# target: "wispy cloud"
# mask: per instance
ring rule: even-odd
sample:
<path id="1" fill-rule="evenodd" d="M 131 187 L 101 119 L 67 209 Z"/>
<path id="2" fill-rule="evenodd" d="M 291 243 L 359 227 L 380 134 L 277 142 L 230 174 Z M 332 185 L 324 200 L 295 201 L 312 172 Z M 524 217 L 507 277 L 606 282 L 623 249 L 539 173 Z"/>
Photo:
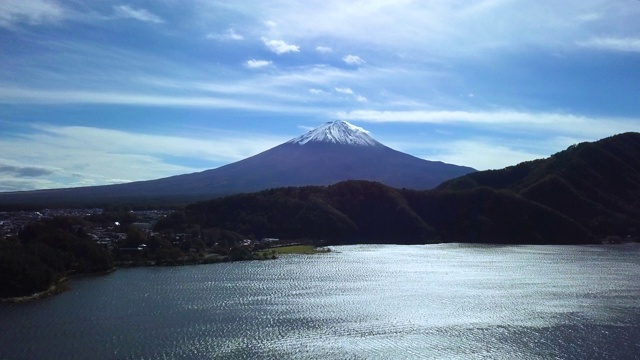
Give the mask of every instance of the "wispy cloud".
<path id="1" fill-rule="evenodd" d="M 0 164 L 1 191 L 29 190 L 35 188 L 45 188 L 64 187 L 69 185 L 84 186 L 112 183 L 117 179 L 130 181 L 151 179 L 204 170 L 204 168 L 185 165 L 176 165 L 171 159 L 180 158 L 182 164 L 188 164 L 193 159 L 199 164 L 207 163 L 206 168 L 212 168 L 250 156 L 283 142 L 287 139 L 256 134 L 208 130 L 206 138 L 202 135 L 193 137 L 150 134 L 93 127 L 38 125 L 29 132 L 16 137 L 0 138 L 0 152 L 5 159 L 14 159 Z"/>
<path id="2" fill-rule="evenodd" d="M 289 44 L 282 40 L 271 40 L 266 38 L 262 38 L 262 40 L 269 50 L 279 55 L 292 52 L 296 53 L 300 51 L 299 45 Z"/>
<path id="3" fill-rule="evenodd" d="M 359 102 L 363 103 L 368 102 L 368 99 L 364 96 L 355 93 L 351 88 L 347 87 L 335 87 L 334 90 L 338 93 L 346 95 L 350 95 L 351 97 L 352 98 Z"/>
<path id="4" fill-rule="evenodd" d="M 430 131 L 406 136 L 400 139 L 396 138 L 386 139 L 383 133 L 380 139 L 384 144 L 398 150 L 409 153 L 424 159 L 468 166 L 472 167 L 478 170 L 499 169 L 517 164 L 526 161 L 545 158 L 570 146 L 577 143 L 590 140 L 582 137 L 576 137 L 556 136 L 552 134 L 542 138 L 538 137 L 535 141 L 527 141 L 528 137 L 511 134 L 492 133 L 480 135 L 482 132 L 461 138 L 455 136 L 455 132 L 439 131 Z M 417 134 L 420 140 L 416 139 Z"/>
<path id="5" fill-rule="evenodd" d="M 165 21 L 163 19 L 147 10 L 142 8 L 138 9 L 132 7 L 128 5 L 120 5 L 113 7 L 116 17 L 123 18 L 128 18 L 138 20 L 143 22 L 158 23 L 162 23 Z"/>
<path id="6" fill-rule="evenodd" d="M 342 58 L 342 60 L 347 64 L 352 65 L 361 65 L 365 63 L 365 62 L 363 59 L 356 55 L 348 55 Z"/>
<path id="7" fill-rule="evenodd" d="M 236 32 L 234 28 L 230 28 L 228 29 L 222 33 L 211 33 L 207 34 L 206 38 L 221 41 L 235 41 L 244 40 L 244 36 L 243 35 Z"/>
<path id="8" fill-rule="evenodd" d="M 114 92 L 104 91 L 60 90 L 49 90 L 22 88 L 4 88 L 0 87 L 1 103 L 29 103 L 52 104 L 69 104 L 73 103 L 86 104 L 110 104 L 170 107 L 174 106 L 223 108 L 227 107 L 246 106 L 247 103 L 240 100 L 228 99 L 210 96 L 187 96 L 153 95 L 141 93 Z"/>
<path id="9" fill-rule="evenodd" d="M 38 25 L 48 23 L 53 23 L 62 20 L 66 17 L 66 10 L 56 2 L 44 0 L 4 0 L 0 2 L 0 27 L 11 28 L 18 24 L 23 23 L 31 25 Z"/>
<path id="10" fill-rule="evenodd" d="M 447 163 L 471 166 L 479 170 L 498 169 L 514 165 L 526 161 L 548 157 L 550 154 L 543 152 L 537 152 L 526 149 L 518 148 L 516 144 L 511 144 L 503 145 L 491 139 L 470 139 L 465 140 L 446 142 L 429 142 L 429 152 L 419 156 L 427 159 L 446 162 Z M 566 146 L 572 145 L 569 142 Z"/>
<path id="11" fill-rule="evenodd" d="M 21 178 L 25 177 L 30 178 L 36 177 L 40 177 L 53 174 L 55 171 L 49 168 L 32 166 L 18 166 L 14 165 L 0 164 L 0 174 L 6 174 Z"/>
<path id="12" fill-rule="evenodd" d="M 20 24 L 37 25 L 55 24 L 64 21 L 68 21 L 89 22 L 98 20 L 100 21 L 118 19 L 133 19 L 144 22 L 155 23 L 163 23 L 164 19 L 146 9 L 140 8 L 135 8 L 129 5 L 117 5 L 112 7 L 113 13 L 108 15 L 95 11 L 89 11 L 83 12 L 70 4 L 62 5 L 59 1 L 51 0 L 4 0 L 0 2 L 0 27 L 13 28 Z"/>
<path id="13" fill-rule="evenodd" d="M 392 111 L 357 110 L 348 112 L 340 112 L 335 115 L 338 119 L 379 123 L 417 123 L 440 124 L 461 124 L 499 127 L 500 131 L 544 131 L 556 133 L 571 134 L 577 137 L 596 139 L 618 133 L 630 131 L 640 131 L 640 124 L 639 119 L 626 119 L 602 118 L 560 113 L 546 113 L 524 112 L 509 110 L 487 111 Z"/>
<path id="14" fill-rule="evenodd" d="M 599 37 L 584 41 L 577 42 L 578 45 L 582 47 L 592 48 L 602 50 L 616 51 L 629 52 L 640 52 L 640 38 L 621 38 L 603 37 Z"/>
<path id="15" fill-rule="evenodd" d="M 0 83 L 0 104 L 44 104 L 48 105 L 63 104 L 94 104 L 189 108 L 208 108 L 295 112 L 301 113 L 318 112 L 327 113 L 320 107 L 313 107 L 308 101 L 312 99 L 308 90 L 311 88 L 329 91 L 338 85 L 352 82 L 364 76 L 374 82 L 382 75 L 374 68 L 369 68 L 356 72 L 324 65 L 289 67 L 283 70 L 275 67 L 271 61 L 260 59 L 251 59 L 242 63 L 245 68 L 255 70 L 269 68 L 269 71 L 259 71 L 260 77 L 246 76 L 239 76 L 226 79 L 206 79 L 206 73 L 196 72 L 191 78 L 179 78 L 157 74 L 130 73 L 129 77 L 116 76 L 127 72 L 118 68 L 95 73 L 95 77 L 67 77 L 68 84 L 57 84 L 52 87 L 53 82 L 49 81 L 31 86 L 21 86 Z M 104 54 L 103 58 L 109 63 L 122 64 L 128 62 L 131 68 L 150 64 L 159 69 L 185 72 L 189 70 L 181 67 L 174 67 L 164 62 L 155 63 L 154 59 L 136 58 L 125 52 L 116 56 Z M 84 85 L 89 82 L 97 85 L 88 88 Z M 121 83 L 112 81 L 126 81 Z"/>
<path id="16" fill-rule="evenodd" d="M 318 46 L 314 49 L 319 53 L 325 53 L 323 54 L 330 53 L 333 51 L 331 47 L 323 46 Z"/>
<path id="17" fill-rule="evenodd" d="M 253 69 L 263 68 L 271 65 L 273 61 L 261 60 L 251 59 L 245 62 L 246 67 Z"/>
<path id="18" fill-rule="evenodd" d="M 278 34 L 294 41 L 301 41 L 310 37 L 347 40 L 347 44 L 369 44 L 389 52 L 406 52 L 409 56 L 437 58 L 454 58 L 485 54 L 490 55 L 499 50 L 513 51 L 530 49 L 534 46 L 546 48 L 564 47 L 587 34 L 618 33 L 637 33 L 637 18 L 640 12 L 637 1 L 622 1 L 613 6 L 609 0 L 593 0 L 565 2 L 546 0 L 530 4 L 524 12 L 521 2 L 508 0 L 450 1 L 396 1 L 392 0 L 356 1 L 327 0 L 317 3 L 286 1 L 269 2 L 256 6 L 255 13 L 278 22 Z"/>
<path id="19" fill-rule="evenodd" d="M 336 86 L 335 91 L 342 94 L 346 94 L 351 95 L 353 94 L 353 90 L 351 88 L 345 87 L 337 87 Z"/>

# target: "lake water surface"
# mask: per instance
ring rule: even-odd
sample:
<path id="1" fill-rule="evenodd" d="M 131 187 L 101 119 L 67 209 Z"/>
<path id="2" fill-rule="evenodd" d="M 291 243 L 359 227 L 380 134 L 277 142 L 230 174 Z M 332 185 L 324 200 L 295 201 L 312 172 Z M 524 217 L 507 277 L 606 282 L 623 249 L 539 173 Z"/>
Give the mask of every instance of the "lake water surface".
<path id="1" fill-rule="evenodd" d="M 215 359 L 219 358 L 258 359 L 626 359 L 640 358 L 640 245 L 599 246 L 501 246 L 444 244 L 419 246 L 371 245 L 333 247 L 331 254 L 286 256 L 276 260 L 177 267 L 124 269 L 105 276 L 81 278 L 70 282 L 72 290 L 51 298 L 26 304 L 0 304 L 0 359 Z"/>

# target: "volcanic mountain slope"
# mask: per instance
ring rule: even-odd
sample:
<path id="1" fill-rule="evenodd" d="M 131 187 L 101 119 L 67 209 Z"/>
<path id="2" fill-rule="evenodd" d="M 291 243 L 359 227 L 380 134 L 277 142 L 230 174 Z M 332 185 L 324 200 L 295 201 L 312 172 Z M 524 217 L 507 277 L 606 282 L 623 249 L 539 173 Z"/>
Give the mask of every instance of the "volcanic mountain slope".
<path id="1" fill-rule="evenodd" d="M 181 199 L 188 201 L 207 197 L 256 191 L 278 187 L 312 185 L 328 185 L 345 180 L 362 180 L 377 181 L 396 188 L 431 189 L 443 181 L 476 171 L 472 168 L 425 160 L 392 149 L 375 140 L 363 129 L 343 121 L 336 121 L 327 123 L 303 135 L 252 157 L 218 168 L 197 173 L 181 175 L 154 180 L 104 186 L 0 194 L 0 204 L 21 203 L 31 203 L 67 205 L 82 202 L 105 203 L 154 199 L 158 202 Z"/>

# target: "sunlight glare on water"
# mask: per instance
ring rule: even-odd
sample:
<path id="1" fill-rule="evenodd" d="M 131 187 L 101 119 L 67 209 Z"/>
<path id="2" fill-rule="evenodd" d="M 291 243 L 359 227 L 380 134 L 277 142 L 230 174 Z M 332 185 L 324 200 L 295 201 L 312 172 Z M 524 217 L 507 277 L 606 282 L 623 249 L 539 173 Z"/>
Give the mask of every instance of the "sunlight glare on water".
<path id="1" fill-rule="evenodd" d="M 480 359 L 485 358 L 518 359 L 634 358 L 640 351 L 640 309 L 636 300 L 640 292 L 640 247 L 636 245 L 606 246 L 504 246 L 446 244 L 421 246 L 365 245 L 333 247 L 331 253 L 316 255 L 289 255 L 276 260 L 164 268 L 123 269 L 106 276 L 84 278 L 72 281 L 72 291 L 31 304 L 0 305 L 0 359 L 117 358 L 125 359 L 214 358 L 342 358 L 365 359 L 398 358 Z"/>

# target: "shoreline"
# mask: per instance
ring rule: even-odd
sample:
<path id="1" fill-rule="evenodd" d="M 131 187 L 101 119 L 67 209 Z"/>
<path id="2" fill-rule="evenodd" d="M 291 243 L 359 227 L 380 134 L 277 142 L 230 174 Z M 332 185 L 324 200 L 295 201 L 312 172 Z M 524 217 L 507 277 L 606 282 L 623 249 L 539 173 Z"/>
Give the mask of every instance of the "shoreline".
<path id="1" fill-rule="evenodd" d="M 175 266 L 198 265 L 203 265 L 227 262 L 228 260 L 206 258 L 199 261 L 168 264 L 151 264 L 147 263 L 143 264 L 139 263 L 119 263 L 111 269 L 105 271 L 72 275 L 64 276 L 51 285 L 48 289 L 29 295 L 4 298 L 0 298 L 0 303 L 8 303 L 12 304 L 21 303 L 25 303 L 39 300 L 54 296 L 69 290 L 72 288 L 67 283 L 70 279 L 88 276 L 105 275 L 116 271 L 121 268 L 138 267 L 154 267 Z M 274 253 L 275 257 L 247 259 L 243 261 L 257 261 L 278 258 Z M 294 252 L 289 253 L 298 253 L 303 254 L 306 252 Z M 325 250 L 320 252 L 327 252 Z"/>
<path id="2" fill-rule="evenodd" d="M 0 298 L 0 303 L 10 303 L 8 304 L 25 303 L 40 300 L 60 294 L 71 289 L 67 282 L 72 279 L 86 276 L 105 275 L 115 271 L 119 268 L 113 268 L 105 271 L 73 275 L 66 276 L 61 278 L 54 283 L 46 290 L 29 295 L 19 296 L 16 297 Z"/>
<path id="3" fill-rule="evenodd" d="M 147 264 L 121 263 L 117 266 L 105 271 L 64 276 L 47 289 L 43 291 L 29 295 L 4 298 L 0 298 L 0 303 L 7 303 L 11 304 L 18 303 L 24 303 L 44 299 L 62 293 L 71 289 L 67 282 L 72 279 L 81 277 L 92 276 L 106 275 L 121 269 L 135 267 L 155 267 L 201 265 L 206 265 L 229 262 L 228 260 L 222 260 L 218 259 L 210 262 L 205 259 L 205 261 L 168 264 Z M 279 255 L 289 255 L 293 254 L 306 255 L 330 253 L 334 251 L 330 246 L 321 246 L 317 247 L 309 245 L 291 245 L 287 246 L 270 248 L 259 251 L 257 253 L 263 252 L 270 255 L 259 258 L 232 261 L 232 262 L 247 261 L 260 261 L 277 259 Z M 571 245 L 574 246 L 614 246 L 640 244 L 635 242 L 624 242 L 620 243 L 605 243 L 591 244 Z M 508 246 L 515 245 L 528 245 L 526 244 L 492 244 L 482 243 L 481 245 L 504 245 Z M 460 244 L 472 244 L 470 243 L 457 243 Z M 276 250 L 283 250 L 288 250 L 279 252 Z M 425 245 L 435 245 L 433 244 L 422 244 Z M 447 243 L 437 243 L 441 245 Z M 548 245 L 538 245 L 542 247 Z M 473 245 L 478 245 L 481 243 L 477 243 Z"/>
<path id="4" fill-rule="evenodd" d="M 64 277 L 57 281 L 53 284 L 46 290 L 30 295 L 20 296 L 16 297 L 2 298 L 1 297 L 0 302 L 5 303 L 24 303 L 44 299 L 61 293 L 66 291 L 70 289 L 67 283 L 68 277 Z"/>

